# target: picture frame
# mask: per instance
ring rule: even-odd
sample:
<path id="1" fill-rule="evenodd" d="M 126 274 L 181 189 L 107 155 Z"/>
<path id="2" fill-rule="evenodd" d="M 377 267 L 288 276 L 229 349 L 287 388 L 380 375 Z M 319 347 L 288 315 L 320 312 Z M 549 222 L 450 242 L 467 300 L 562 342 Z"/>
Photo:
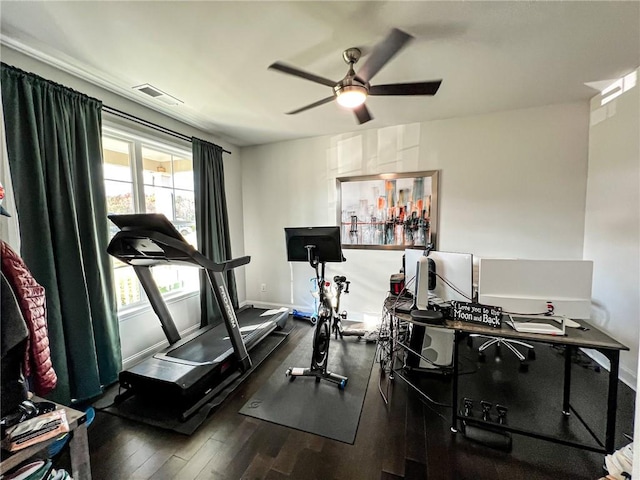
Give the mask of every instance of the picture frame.
<path id="1" fill-rule="evenodd" d="M 408 248 L 425 248 L 429 245 L 436 249 L 438 221 L 438 185 L 439 171 L 434 170 L 414 172 L 381 174 L 351 177 L 336 178 L 337 198 L 337 223 L 340 227 L 342 248 L 401 250 Z"/>

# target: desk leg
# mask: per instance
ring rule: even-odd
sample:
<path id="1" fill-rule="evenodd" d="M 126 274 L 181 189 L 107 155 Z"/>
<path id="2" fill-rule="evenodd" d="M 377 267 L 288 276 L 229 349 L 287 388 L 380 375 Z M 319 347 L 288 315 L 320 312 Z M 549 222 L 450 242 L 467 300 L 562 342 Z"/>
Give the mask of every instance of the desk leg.
<path id="1" fill-rule="evenodd" d="M 458 394 L 458 387 L 459 353 L 460 333 L 456 330 L 454 334 L 453 355 L 453 369 L 452 376 L 453 374 L 452 385 L 452 414 L 451 433 L 457 433 L 457 416 Z"/>
<path id="2" fill-rule="evenodd" d="M 571 379 L 571 375 L 572 355 L 575 348 L 566 344 L 564 355 L 564 381 L 563 400 L 563 404 L 562 411 L 565 416 L 569 416 L 571 412 L 570 411 L 570 401 Z"/>
<path id="3" fill-rule="evenodd" d="M 72 433 L 69 445 L 70 449 L 70 455 L 72 470 L 72 475 L 75 480 L 91 480 L 91 474 L 87 427 L 86 423 L 82 423 Z"/>
<path id="4" fill-rule="evenodd" d="M 607 356 L 610 361 L 610 363 L 607 409 L 607 418 L 605 440 L 605 447 L 608 453 L 613 453 L 615 445 L 615 431 L 616 421 L 617 399 L 618 388 L 619 366 L 619 350 L 610 350 L 608 351 L 601 351 Z"/>

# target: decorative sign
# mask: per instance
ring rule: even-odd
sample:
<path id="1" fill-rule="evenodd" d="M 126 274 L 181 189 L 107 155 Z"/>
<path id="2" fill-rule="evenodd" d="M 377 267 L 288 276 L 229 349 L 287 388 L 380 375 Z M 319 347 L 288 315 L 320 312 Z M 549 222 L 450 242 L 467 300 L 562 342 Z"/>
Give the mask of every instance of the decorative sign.
<path id="1" fill-rule="evenodd" d="M 452 301 L 452 316 L 454 320 L 484 325 L 498 328 L 501 326 L 502 308 L 493 306 L 484 305 L 477 303 L 473 303 L 457 301 Z"/>

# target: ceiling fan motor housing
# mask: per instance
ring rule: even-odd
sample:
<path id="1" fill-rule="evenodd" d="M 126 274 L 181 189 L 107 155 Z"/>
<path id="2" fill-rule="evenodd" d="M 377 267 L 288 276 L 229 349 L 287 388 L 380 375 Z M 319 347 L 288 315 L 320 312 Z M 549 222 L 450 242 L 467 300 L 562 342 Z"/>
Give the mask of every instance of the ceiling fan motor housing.
<path id="1" fill-rule="evenodd" d="M 368 84 L 366 84 L 355 77 L 347 77 L 334 86 L 334 91 L 336 95 L 340 95 L 345 93 L 349 91 L 356 91 L 364 93 L 366 96 L 368 93 Z"/>
<path id="2" fill-rule="evenodd" d="M 357 63 L 360 58 L 362 53 L 360 49 L 355 47 L 353 47 L 348 49 L 343 52 L 343 57 L 344 61 L 348 64 L 353 64 Z"/>

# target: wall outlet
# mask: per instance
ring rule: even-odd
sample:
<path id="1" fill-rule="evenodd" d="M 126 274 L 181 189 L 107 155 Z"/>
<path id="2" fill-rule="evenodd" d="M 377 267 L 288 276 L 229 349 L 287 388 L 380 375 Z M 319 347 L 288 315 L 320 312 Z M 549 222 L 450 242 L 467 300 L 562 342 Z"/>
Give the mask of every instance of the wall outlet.
<path id="1" fill-rule="evenodd" d="M 267 291 L 267 287 L 266 283 L 262 283 L 260 286 L 260 290 L 261 292 L 265 292 Z"/>

